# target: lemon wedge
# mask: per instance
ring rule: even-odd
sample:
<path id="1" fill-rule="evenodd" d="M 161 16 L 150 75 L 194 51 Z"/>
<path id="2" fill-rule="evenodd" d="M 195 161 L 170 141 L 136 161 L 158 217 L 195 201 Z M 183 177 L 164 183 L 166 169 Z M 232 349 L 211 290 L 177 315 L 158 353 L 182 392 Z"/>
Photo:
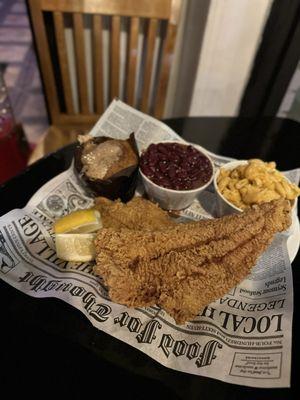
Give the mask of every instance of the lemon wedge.
<path id="1" fill-rule="evenodd" d="M 93 260 L 95 257 L 95 249 L 94 242 L 96 234 L 90 233 L 75 233 L 61 233 L 56 235 L 56 248 L 57 256 L 62 259 L 67 261 L 78 262 L 85 262 Z"/>
<path id="2" fill-rule="evenodd" d="M 56 234 L 67 233 L 90 233 L 94 232 L 98 230 L 102 227 L 102 223 L 100 214 L 97 210 L 91 209 L 86 210 L 78 210 L 71 213 L 57 220 L 54 225 L 54 231 Z"/>

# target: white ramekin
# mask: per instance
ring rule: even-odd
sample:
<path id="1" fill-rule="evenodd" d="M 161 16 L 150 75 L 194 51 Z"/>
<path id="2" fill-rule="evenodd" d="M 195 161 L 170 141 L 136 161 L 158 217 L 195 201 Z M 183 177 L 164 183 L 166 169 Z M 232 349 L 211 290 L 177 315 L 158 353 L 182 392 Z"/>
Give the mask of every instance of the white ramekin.
<path id="1" fill-rule="evenodd" d="M 216 195 L 217 206 L 216 207 L 216 216 L 219 217 L 230 214 L 239 213 L 243 212 L 243 210 L 237 207 L 227 200 L 221 193 L 218 188 L 217 182 L 220 172 L 220 168 L 227 170 L 232 170 L 239 166 L 248 164 L 248 160 L 240 160 L 236 161 L 233 161 L 225 164 L 221 167 L 217 169 L 215 173 L 213 182 Z"/>
<path id="2" fill-rule="evenodd" d="M 216 195 L 217 204 L 216 211 L 216 216 L 219 217 L 230 214 L 239 213 L 243 212 L 243 210 L 237 207 L 226 199 L 220 192 L 218 188 L 217 182 L 220 171 L 220 169 L 232 170 L 237 167 L 239 166 L 248 164 L 248 160 L 239 160 L 231 162 L 225 164 L 221 167 L 217 169 L 215 173 L 213 182 Z M 296 205 L 296 201 L 293 202 L 292 210 L 293 212 Z M 290 181 L 286 178 L 289 183 Z"/>
<path id="3" fill-rule="evenodd" d="M 207 188 L 211 183 L 213 179 L 214 175 L 214 167 L 213 163 L 211 159 L 205 151 L 194 146 L 195 149 L 204 154 L 204 156 L 208 158 L 211 164 L 212 168 L 212 175 L 209 181 L 204 185 L 198 188 L 190 190 L 175 190 L 162 187 L 153 182 L 139 169 L 145 189 L 149 199 L 159 204 L 163 209 L 168 210 L 181 210 L 187 208 L 199 194 Z M 189 143 L 185 143 L 177 141 L 171 141 L 171 140 L 167 143 L 173 142 L 186 145 L 190 145 Z"/>

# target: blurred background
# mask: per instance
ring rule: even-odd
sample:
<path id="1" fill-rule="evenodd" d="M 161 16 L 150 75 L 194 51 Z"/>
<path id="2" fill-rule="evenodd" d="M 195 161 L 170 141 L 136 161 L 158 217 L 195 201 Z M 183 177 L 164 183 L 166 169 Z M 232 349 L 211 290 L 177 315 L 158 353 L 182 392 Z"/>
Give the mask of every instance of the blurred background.
<path id="1" fill-rule="evenodd" d="M 169 118 L 190 116 L 217 117 L 243 117 L 256 118 L 276 116 L 300 121 L 300 0 L 167 0 L 168 6 L 172 7 L 169 23 L 175 26 L 168 55 L 169 69 L 165 69 L 165 83 L 166 91 L 160 113 L 155 113 L 155 88 L 158 72 L 152 72 L 147 90 L 149 103 L 147 112 L 161 118 Z M 159 46 L 169 33 L 168 28 L 159 25 L 152 43 L 150 28 L 146 19 L 141 18 L 136 36 L 136 44 L 133 48 L 132 24 L 127 17 L 122 17 L 118 22 L 119 35 L 118 40 L 111 32 L 115 22 L 110 22 L 106 15 L 101 23 L 102 65 L 102 109 L 93 105 L 95 94 L 95 66 L 93 62 L 93 42 L 95 27 L 91 8 L 83 8 L 89 3 L 82 0 L 83 19 L 77 21 L 68 13 L 54 12 L 60 1 L 16 0 L 0 0 L 0 58 L 1 116 L 11 114 L 15 124 L 19 124 L 21 140 L 28 142 L 29 152 L 46 136 L 50 126 L 57 123 L 55 117 L 58 113 L 53 112 L 53 103 L 57 101 L 61 116 L 68 113 L 68 97 L 65 93 L 66 85 L 73 102 L 70 106 L 72 115 L 82 113 L 82 90 L 80 78 L 85 75 L 87 114 L 99 116 L 109 103 L 113 94 L 127 101 L 126 95 L 129 63 L 128 47 L 134 57 L 136 77 L 131 105 L 143 110 L 143 93 L 145 82 L 145 69 L 150 62 L 144 52 L 152 47 L 153 63 L 163 56 L 164 48 Z M 110 82 L 115 67 L 110 65 L 114 43 L 119 44 L 117 93 Z M 49 48 L 50 59 L 44 58 L 39 29 L 44 29 Z M 86 65 L 85 74 L 81 75 L 82 64 L 76 60 L 81 45 Z M 39 21 L 37 8 L 43 6 L 43 28 Z M 153 0 L 154 5 L 163 7 L 164 0 Z M 54 68 L 49 73 L 45 67 L 48 62 Z M 51 85 L 56 87 L 55 94 L 51 95 Z M 78 2 L 70 1 L 63 2 L 71 6 Z M 48 80 L 50 73 L 54 76 L 54 81 Z M 80 36 L 80 25 L 82 21 L 82 36 Z M 58 41 L 63 39 L 63 47 Z M 63 56 L 67 63 L 62 64 Z"/>

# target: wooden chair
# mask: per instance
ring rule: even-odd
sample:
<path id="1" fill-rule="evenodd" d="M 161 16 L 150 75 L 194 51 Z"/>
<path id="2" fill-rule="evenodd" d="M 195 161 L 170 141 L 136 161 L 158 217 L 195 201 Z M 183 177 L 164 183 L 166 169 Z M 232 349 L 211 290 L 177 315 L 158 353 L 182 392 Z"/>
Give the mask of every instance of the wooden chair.
<path id="1" fill-rule="evenodd" d="M 31 158 L 30 162 L 74 140 L 78 132 L 86 131 L 90 129 L 113 98 L 118 97 L 133 106 L 160 119 L 163 114 L 181 4 L 181 0 L 29 0 L 28 2 L 36 45 L 50 117 L 51 125 L 46 137 L 39 145 Z M 91 66 L 87 65 L 87 45 L 85 27 L 87 18 L 90 22 L 90 48 Z M 70 42 L 66 42 L 66 28 L 72 31 L 74 53 L 73 64 L 70 55 Z M 121 60 L 121 37 L 124 33 L 127 38 L 126 55 Z M 104 46 L 104 31 L 110 36 L 108 54 Z M 105 54 L 109 68 L 105 78 Z M 126 78 L 122 81 L 119 76 L 123 73 Z M 71 71 L 74 63 L 76 72 Z M 88 70 L 90 74 L 88 83 Z"/>

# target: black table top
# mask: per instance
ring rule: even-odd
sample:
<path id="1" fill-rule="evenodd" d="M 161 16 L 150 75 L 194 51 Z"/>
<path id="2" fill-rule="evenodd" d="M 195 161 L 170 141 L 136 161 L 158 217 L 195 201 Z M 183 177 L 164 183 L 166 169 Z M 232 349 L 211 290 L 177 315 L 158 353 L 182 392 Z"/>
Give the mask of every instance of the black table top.
<path id="1" fill-rule="evenodd" d="M 300 333 L 299 323 L 300 315 L 299 285 L 300 281 L 300 258 L 299 253 L 293 263 L 294 297 L 294 310 L 291 389 L 258 389 L 228 384 L 216 380 L 173 371 L 161 365 L 135 349 L 94 328 L 84 315 L 69 305 L 57 299 L 35 299 L 16 290 L 0 280 L 1 326 L 1 357 L 2 371 L 0 375 L 1 390 L 4 391 L 6 385 L 11 395 L 21 388 L 23 395 L 36 393 L 41 395 L 48 392 L 71 396 L 87 395 L 94 392 L 100 396 L 104 390 L 114 397 L 120 395 L 135 399 L 161 398 L 184 399 L 271 399 L 296 398 L 296 380 L 299 373 L 299 345 L 297 339 Z M 285 170 L 299 167 L 299 151 L 297 147 L 300 125 L 294 121 L 268 118 L 261 120 L 226 118 L 178 118 L 165 122 L 186 139 L 217 153 L 238 158 L 250 158 L 257 157 L 267 160 L 276 160 L 279 169 Z M 71 145 L 38 161 L 21 174 L 0 187 L 0 216 L 12 209 L 23 207 L 32 195 L 47 181 L 69 167 L 75 146 Z"/>

